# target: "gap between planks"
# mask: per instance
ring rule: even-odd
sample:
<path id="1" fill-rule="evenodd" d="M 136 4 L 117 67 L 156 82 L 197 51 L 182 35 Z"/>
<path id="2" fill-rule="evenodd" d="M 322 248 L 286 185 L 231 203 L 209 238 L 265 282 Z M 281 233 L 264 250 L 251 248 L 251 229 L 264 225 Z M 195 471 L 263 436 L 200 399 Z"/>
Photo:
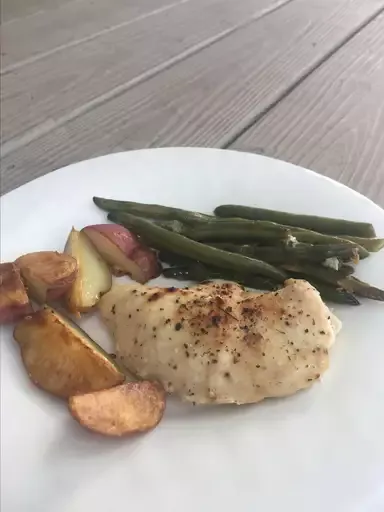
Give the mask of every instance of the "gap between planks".
<path id="1" fill-rule="evenodd" d="M 167 11 L 179 5 L 187 3 L 192 0 L 180 0 L 163 6 L 146 13 L 144 13 L 124 22 L 115 25 L 101 30 L 90 35 L 58 46 L 49 50 L 20 61 L 14 64 L 6 66 L 0 71 L 0 75 L 5 75 L 20 68 L 55 54 L 59 52 L 79 45 L 93 40 L 99 37 L 114 31 L 128 26 L 132 24 L 162 13 Z"/>
<path id="2" fill-rule="evenodd" d="M 374 20 L 315 72 L 298 88 L 236 140 L 231 149 L 260 153 L 308 168 L 341 182 L 367 196 L 381 206 L 384 206 L 384 106 L 380 100 L 384 73 L 384 59 L 381 51 L 384 44 L 384 12 Z"/>
<path id="3" fill-rule="evenodd" d="M 243 127 L 225 141 L 224 139 L 220 147 L 226 149 L 232 145 L 243 135 L 279 104 L 283 100 L 289 95 L 323 65 L 338 51 L 346 44 L 359 34 L 359 33 L 373 21 L 384 12 L 384 6 L 375 13 L 354 30 L 347 36 L 337 44 L 329 51 L 305 73 L 288 87 L 279 97 L 256 116 L 246 122 Z"/>
<path id="4" fill-rule="evenodd" d="M 296 0 L 279 0 L 271 6 L 265 8 L 246 20 L 203 41 L 178 54 L 174 57 L 138 75 L 134 78 L 106 92 L 87 102 L 65 115 L 61 116 L 54 120 L 48 120 L 35 127 L 30 129 L 24 134 L 2 144 L 2 157 L 4 157 L 50 132 L 52 130 L 60 127 L 95 108 L 126 92 L 128 90 L 164 71 L 179 63 L 189 57 L 220 41 L 228 36 L 269 15 Z"/>
<path id="5" fill-rule="evenodd" d="M 218 146 L 221 140 L 241 127 L 251 111 L 254 117 L 271 103 L 341 40 L 383 6 L 383 0 L 362 4 L 358 1 L 342 0 L 338 2 L 331 0 L 297 0 L 291 6 L 265 18 L 256 29 L 252 25 L 184 61 L 171 71 L 161 73 L 124 94 L 55 130 L 4 159 L 4 192 L 55 169 L 77 161 L 112 152 L 145 147 L 156 139 L 157 145 Z"/>

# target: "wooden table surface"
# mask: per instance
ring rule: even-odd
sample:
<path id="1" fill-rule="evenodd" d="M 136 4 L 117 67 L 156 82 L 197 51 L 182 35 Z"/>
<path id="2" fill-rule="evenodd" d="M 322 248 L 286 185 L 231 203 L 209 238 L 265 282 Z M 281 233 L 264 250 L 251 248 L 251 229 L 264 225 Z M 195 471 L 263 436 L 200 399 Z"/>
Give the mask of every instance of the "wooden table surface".
<path id="1" fill-rule="evenodd" d="M 39 176 L 76 161 L 116 151 L 165 146 L 210 146 L 262 153 L 307 167 L 347 184 L 384 206 L 384 0 L 2 0 L 1 134 L 2 138 L 1 191 L 5 193 Z"/>

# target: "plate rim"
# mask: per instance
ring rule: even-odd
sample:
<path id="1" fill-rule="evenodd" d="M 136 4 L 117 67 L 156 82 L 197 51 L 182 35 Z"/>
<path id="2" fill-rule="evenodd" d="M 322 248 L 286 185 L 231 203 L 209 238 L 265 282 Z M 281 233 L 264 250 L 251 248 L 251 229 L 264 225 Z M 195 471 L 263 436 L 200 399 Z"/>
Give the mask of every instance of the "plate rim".
<path id="1" fill-rule="evenodd" d="M 211 147 L 187 146 L 168 146 L 170 147 L 146 148 L 109 153 L 74 162 L 62 167 L 52 170 L 45 174 L 23 184 L 1 196 L 1 200 L 2 206 L 5 199 L 8 202 L 13 199 L 13 195 L 30 186 L 34 186 L 44 180 L 49 179 L 53 179 L 59 173 L 64 172 L 70 168 L 116 156 L 123 157 L 133 154 L 141 153 L 156 152 L 189 151 L 205 152 L 210 153 L 218 152 L 222 153 L 225 152 L 233 154 L 239 154 L 251 156 L 261 160 L 266 160 L 285 164 L 286 166 L 294 168 L 311 175 L 317 179 L 326 181 L 344 189 L 354 194 L 358 198 L 367 202 L 378 210 L 378 213 L 384 214 L 384 209 L 368 197 L 354 189 L 334 179 L 324 175 L 318 172 L 284 160 L 256 153 L 245 151 L 241 151 L 234 149 L 215 148 Z"/>

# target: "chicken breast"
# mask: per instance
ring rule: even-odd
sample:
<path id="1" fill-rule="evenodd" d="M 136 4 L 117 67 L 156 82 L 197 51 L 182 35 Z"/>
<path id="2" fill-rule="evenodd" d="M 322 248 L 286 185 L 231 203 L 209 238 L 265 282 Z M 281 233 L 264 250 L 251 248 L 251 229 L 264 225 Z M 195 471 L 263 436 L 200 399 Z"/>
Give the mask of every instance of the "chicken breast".
<path id="1" fill-rule="evenodd" d="M 269 397 L 287 396 L 312 385 L 329 366 L 329 350 L 341 325 L 321 299 L 319 294 L 308 282 L 300 280 L 288 280 L 283 288 L 277 292 L 260 294 L 248 292 L 235 283 L 213 282 L 186 289 L 148 287 L 137 284 L 118 286 L 105 295 L 100 302 L 101 313 L 116 341 L 117 356 L 129 371 L 143 378 L 160 380 L 168 392 L 175 393 L 185 400 L 196 403 L 254 403 Z"/>

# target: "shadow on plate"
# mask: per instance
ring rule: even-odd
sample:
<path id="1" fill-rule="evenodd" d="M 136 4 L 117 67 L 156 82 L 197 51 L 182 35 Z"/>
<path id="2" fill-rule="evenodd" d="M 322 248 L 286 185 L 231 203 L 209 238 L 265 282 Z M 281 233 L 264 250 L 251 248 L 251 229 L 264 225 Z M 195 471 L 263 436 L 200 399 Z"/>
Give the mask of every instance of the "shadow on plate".
<path id="1" fill-rule="evenodd" d="M 182 402 L 175 397 L 168 397 L 165 416 L 161 424 L 162 428 L 170 429 L 175 428 L 179 429 L 202 428 L 216 429 L 223 425 L 242 424 L 252 421 L 256 427 L 258 423 L 277 422 L 291 418 L 307 415 L 316 402 L 316 396 L 321 386 L 315 385 L 313 388 L 302 391 L 293 396 L 281 398 L 271 398 L 255 404 L 236 405 L 232 404 L 224 405 L 194 405 Z"/>

